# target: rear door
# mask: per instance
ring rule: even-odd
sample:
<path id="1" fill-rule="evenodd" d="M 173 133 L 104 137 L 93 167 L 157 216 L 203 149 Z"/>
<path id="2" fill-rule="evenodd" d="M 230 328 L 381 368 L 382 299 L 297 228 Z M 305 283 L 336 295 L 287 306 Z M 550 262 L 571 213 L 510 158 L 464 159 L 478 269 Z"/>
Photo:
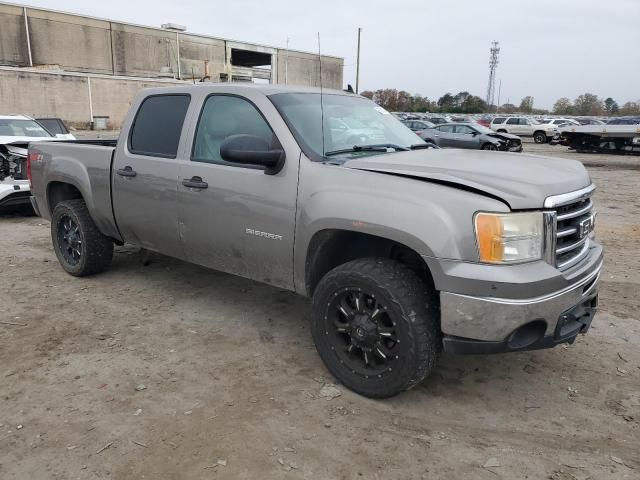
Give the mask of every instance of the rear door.
<path id="1" fill-rule="evenodd" d="M 523 130 L 520 124 L 520 118 L 518 117 L 512 117 L 507 119 L 504 125 L 507 132 L 513 134 L 518 135 L 522 135 Z"/>
<path id="2" fill-rule="evenodd" d="M 436 143 L 438 146 L 445 147 L 451 147 L 455 146 L 454 135 L 454 125 L 442 125 L 437 127 L 434 134 Z"/>
<path id="3" fill-rule="evenodd" d="M 202 105 L 190 144 L 191 157 L 180 169 L 178 188 L 180 230 L 186 257 L 189 261 L 219 270 L 287 288 L 293 287 L 293 247 L 300 150 L 275 108 L 264 95 L 247 93 L 247 97 L 220 93 L 203 98 Z M 266 175 L 263 169 L 227 162 L 221 159 L 220 146 L 227 137 L 239 134 L 255 135 L 264 139 L 274 148 L 284 148 L 286 157 L 283 169 L 275 175 Z M 269 112 L 267 116 L 277 124 L 269 124 L 262 111 Z"/>
<path id="4" fill-rule="evenodd" d="M 113 166 L 112 179 L 113 189 L 112 193 L 114 213 L 120 231 L 125 241 L 155 251 L 178 258 L 183 258 L 177 223 L 177 186 L 180 161 L 184 161 L 178 154 L 184 122 L 190 101 L 190 96 L 185 94 L 160 94 L 146 97 L 142 102 L 131 125 L 128 138 L 122 138 L 117 149 Z"/>

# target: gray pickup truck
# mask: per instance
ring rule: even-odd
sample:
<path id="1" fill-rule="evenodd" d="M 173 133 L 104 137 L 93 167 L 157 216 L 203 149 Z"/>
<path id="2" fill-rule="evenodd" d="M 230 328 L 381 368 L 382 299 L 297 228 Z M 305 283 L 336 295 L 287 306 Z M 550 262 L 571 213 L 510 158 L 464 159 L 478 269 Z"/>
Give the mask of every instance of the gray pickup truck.
<path id="1" fill-rule="evenodd" d="M 114 245 L 128 244 L 293 291 L 312 298 L 311 332 L 320 356 L 332 374 L 350 389 L 370 397 L 389 397 L 420 383 L 434 366 L 438 352 L 492 353 L 545 348 L 573 340 L 589 328 L 597 306 L 597 290 L 603 255 L 601 246 L 593 240 L 594 217 L 591 179 L 580 162 L 499 152 L 431 148 L 384 109 L 364 98 L 345 92 L 229 84 L 203 85 L 145 90 L 136 97 L 117 141 L 79 141 L 32 145 L 27 158 L 34 209 L 51 222 L 52 243 L 63 269 L 76 277 L 97 273 L 110 266 Z"/>

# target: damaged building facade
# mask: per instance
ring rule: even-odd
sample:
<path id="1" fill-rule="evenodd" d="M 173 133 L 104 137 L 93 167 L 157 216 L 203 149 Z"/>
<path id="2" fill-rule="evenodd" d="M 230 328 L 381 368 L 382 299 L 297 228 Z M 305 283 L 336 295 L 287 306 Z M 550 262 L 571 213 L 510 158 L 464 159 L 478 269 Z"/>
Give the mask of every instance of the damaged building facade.
<path id="1" fill-rule="evenodd" d="M 141 88 L 203 81 L 218 82 L 240 81 L 309 86 L 319 86 L 322 71 L 322 87 L 340 89 L 343 85 L 343 58 L 284 49 L 189 33 L 181 25 L 167 24 L 156 28 L 36 8 L 0 3 L 0 85 L 0 113 L 18 113 L 36 116 L 58 117 L 72 124 L 84 125 L 94 121 L 95 117 L 108 117 L 110 127 L 119 128 L 133 97 Z"/>

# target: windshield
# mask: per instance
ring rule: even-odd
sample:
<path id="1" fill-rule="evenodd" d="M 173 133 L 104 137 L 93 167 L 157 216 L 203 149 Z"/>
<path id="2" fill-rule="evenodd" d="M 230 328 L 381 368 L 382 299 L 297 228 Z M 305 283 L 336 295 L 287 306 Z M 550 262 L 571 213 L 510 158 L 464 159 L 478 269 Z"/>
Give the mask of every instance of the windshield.
<path id="1" fill-rule="evenodd" d="M 358 96 L 326 94 L 322 96 L 323 113 L 321 111 L 320 94 L 312 93 L 281 93 L 269 97 L 286 121 L 295 137 L 307 154 L 311 154 L 317 160 L 324 160 L 324 153 L 348 149 L 358 146 L 388 144 L 396 145 L 409 149 L 412 145 L 425 143 L 418 136 L 391 114 L 371 101 Z M 369 155 L 383 153 L 379 151 L 360 151 L 356 152 L 346 152 L 345 155 Z M 322 128 L 321 119 L 324 115 L 324 128 Z M 324 130 L 324 143 L 322 134 Z"/>
<path id="2" fill-rule="evenodd" d="M 480 133 L 487 134 L 491 134 L 496 133 L 491 129 L 486 127 L 480 124 L 474 124 L 473 127 L 476 130 Z"/>
<path id="3" fill-rule="evenodd" d="M 0 119 L 0 136 L 40 137 L 51 137 L 52 135 L 47 132 L 43 127 L 33 120 L 15 119 Z"/>

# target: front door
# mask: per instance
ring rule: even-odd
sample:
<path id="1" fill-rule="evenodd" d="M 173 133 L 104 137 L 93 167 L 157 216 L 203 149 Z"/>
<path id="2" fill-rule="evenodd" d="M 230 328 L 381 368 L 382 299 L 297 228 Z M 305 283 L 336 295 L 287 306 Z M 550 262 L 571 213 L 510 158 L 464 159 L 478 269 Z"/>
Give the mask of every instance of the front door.
<path id="1" fill-rule="evenodd" d="M 256 135 L 263 138 L 275 148 L 282 148 L 276 134 L 256 107 L 245 97 L 215 94 L 205 99 L 194 134 L 191 158 L 181 167 L 178 184 L 179 220 L 184 251 L 189 261 L 230 273 L 255 279 L 259 281 L 288 288 L 293 286 L 293 247 L 298 173 L 300 153 L 299 148 L 285 147 L 286 160 L 283 168 L 277 175 L 266 175 L 263 169 L 225 162 L 220 155 L 220 146 L 228 136 L 242 134 Z M 277 115 L 272 105 L 268 105 L 273 111 Z"/>
<path id="2" fill-rule="evenodd" d="M 112 175 L 112 193 L 114 213 L 120 231 L 125 241 L 155 251 L 178 258 L 183 258 L 177 223 L 177 186 L 180 160 L 178 150 L 184 121 L 190 101 L 189 95 L 151 95 L 142 102 L 131 127 L 131 133 L 128 139 L 123 139 L 116 152 Z"/>
<path id="3" fill-rule="evenodd" d="M 453 147 L 460 148 L 475 149 L 479 148 L 479 135 L 470 127 L 466 125 L 455 125 L 455 131 L 453 141 Z"/>

